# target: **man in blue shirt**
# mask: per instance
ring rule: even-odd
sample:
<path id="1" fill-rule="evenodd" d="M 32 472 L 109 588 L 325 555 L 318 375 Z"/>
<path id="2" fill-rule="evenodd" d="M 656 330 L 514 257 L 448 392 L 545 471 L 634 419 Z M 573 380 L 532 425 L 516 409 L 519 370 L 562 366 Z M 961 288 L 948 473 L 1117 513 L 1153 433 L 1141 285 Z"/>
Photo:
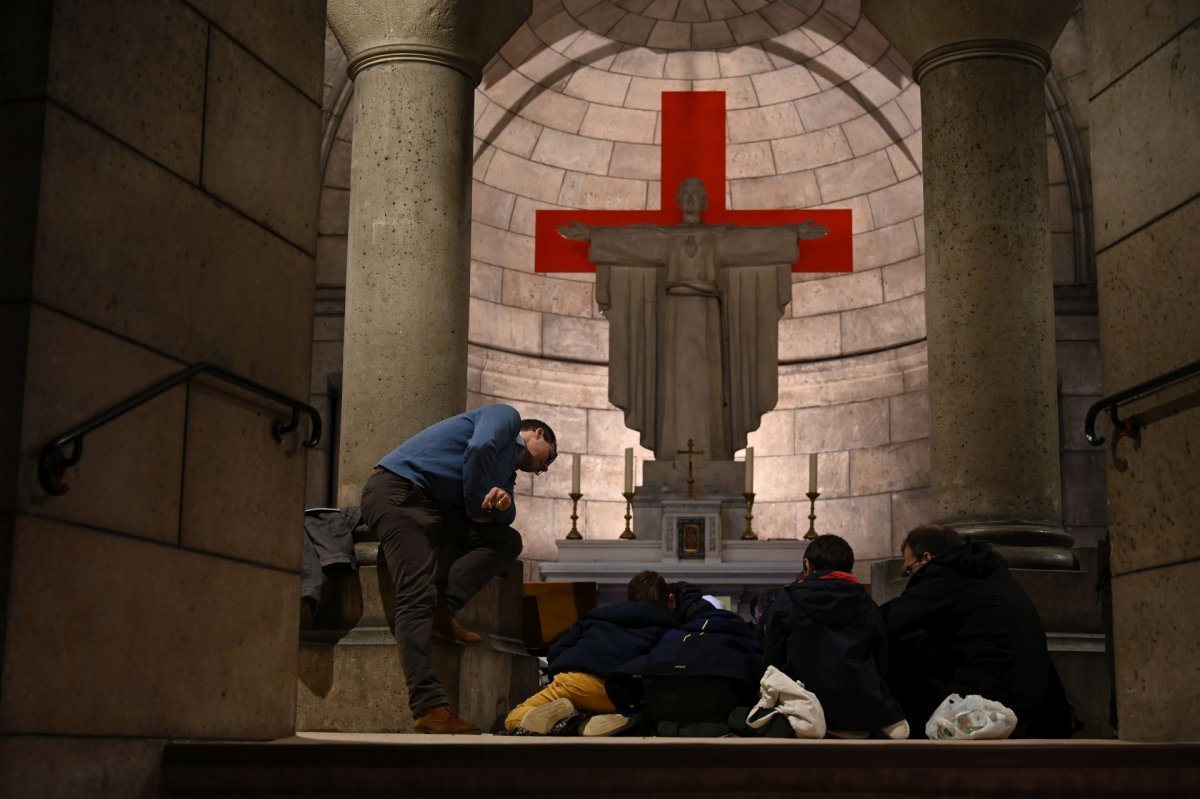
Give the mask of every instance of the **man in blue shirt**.
<path id="1" fill-rule="evenodd" d="M 432 632 L 463 643 L 479 642 L 480 636 L 459 626 L 453 615 L 492 578 L 518 557 L 522 548 L 520 534 L 510 526 L 515 518 L 513 491 L 517 469 L 540 475 L 558 455 L 555 434 L 546 423 L 532 419 L 522 420 L 514 407 L 493 404 L 443 420 L 418 433 L 381 459 L 363 489 L 362 506 L 364 518 L 377 539 L 395 585 L 394 628 L 417 732 L 448 734 L 479 734 L 479 728 L 455 714 L 434 668 L 431 650 Z M 448 568 L 438 569 L 438 552 L 452 545 L 456 556 Z"/>

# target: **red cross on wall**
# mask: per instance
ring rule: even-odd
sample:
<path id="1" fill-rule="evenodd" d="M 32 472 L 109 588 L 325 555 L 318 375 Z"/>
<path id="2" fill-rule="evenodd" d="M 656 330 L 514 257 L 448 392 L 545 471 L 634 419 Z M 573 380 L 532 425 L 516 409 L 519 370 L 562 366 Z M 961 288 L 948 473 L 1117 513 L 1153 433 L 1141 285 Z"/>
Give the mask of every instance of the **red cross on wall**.
<path id="1" fill-rule="evenodd" d="M 675 199 L 679 185 L 687 177 L 696 176 L 704 181 L 708 196 L 708 208 L 702 215 L 702 221 L 709 224 L 735 224 L 745 226 L 760 226 L 798 223 L 810 220 L 829 229 L 827 236 L 803 242 L 800 257 L 792 266 L 792 272 L 847 272 L 853 269 L 851 209 L 795 210 L 726 210 L 725 205 L 725 92 L 664 92 L 660 209 L 623 211 L 541 210 L 536 211 L 535 272 L 591 272 L 596 268 L 587 258 L 589 242 L 568 240 L 559 234 L 557 228 L 575 221 L 591 226 L 620 226 L 636 224 L 677 225 L 683 218 Z"/>

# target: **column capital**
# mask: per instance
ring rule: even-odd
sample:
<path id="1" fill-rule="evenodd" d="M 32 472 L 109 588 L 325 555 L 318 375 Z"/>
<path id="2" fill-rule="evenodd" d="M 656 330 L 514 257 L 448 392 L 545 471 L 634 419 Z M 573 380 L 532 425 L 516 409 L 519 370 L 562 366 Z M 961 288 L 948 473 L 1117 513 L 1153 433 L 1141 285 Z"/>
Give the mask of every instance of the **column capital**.
<path id="1" fill-rule="evenodd" d="M 348 58 L 348 73 L 352 78 L 360 71 L 376 64 L 394 61 L 417 61 L 442 64 L 465 74 L 476 84 L 480 83 L 483 67 L 530 15 L 532 0 L 489 0 L 485 3 L 474 0 L 329 0 L 327 10 L 328 22 Z"/>
<path id="2" fill-rule="evenodd" d="M 1050 52 L 1077 5 L 1077 0 L 907 0 L 864 0 L 863 13 L 912 65 L 914 79 L 919 83 L 926 74 L 942 65 L 971 58 L 1006 58 L 1033 63 L 1048 72 L 1050 65 Z"/>

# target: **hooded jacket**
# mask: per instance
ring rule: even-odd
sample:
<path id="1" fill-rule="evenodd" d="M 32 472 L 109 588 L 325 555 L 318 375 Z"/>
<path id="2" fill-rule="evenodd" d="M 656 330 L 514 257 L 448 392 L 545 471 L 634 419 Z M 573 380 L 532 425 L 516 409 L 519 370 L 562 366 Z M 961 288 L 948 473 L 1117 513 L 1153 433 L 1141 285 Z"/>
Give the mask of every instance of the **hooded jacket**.
<path id="1" fill-rule="evenodd" d="M 767 613 L 764 637 L 765 666 L 774 666 L 816 694 L 823 708 L 828 728 L 838 730 L 877 730 L 904 719 L 904 713 L 887 688 L 887 639 L 879 609 L 853 575 L 836 571 L 812 572 L 787 586 Z"/>
<path id="2" fill-rule="evenodd" d="M 1069 734 L 1070 729 L 1046 729 L 1044 719 L 1070 719 L 1070 710 L 1049 657 L 1044 630 L 1034 604 L 1009 571 L 1002 558 L 981 543 L 967 542 L 936 556 L 911 577 L 902 595 L 882 607 L 887 632 L 893 641 L 905 636 L 922 636 L 939 673 L 929 676 L 946 681 L 947 693 L 978 694 L 1011 707 L 1030 734 L 1051 735 Z"/>
<path id="3" fill-rule="evenodd" d="M 604 678 L 613 670 L 630 660 L 649 652 L 667 631 L 675 626 L 675 619 L 669 608 L 648 602 L 626 601 L 596 608 L 576 623 L 550 647 L 548 654 L 548 672 L 551 676 L 566 672 L 580 672 Z"/>

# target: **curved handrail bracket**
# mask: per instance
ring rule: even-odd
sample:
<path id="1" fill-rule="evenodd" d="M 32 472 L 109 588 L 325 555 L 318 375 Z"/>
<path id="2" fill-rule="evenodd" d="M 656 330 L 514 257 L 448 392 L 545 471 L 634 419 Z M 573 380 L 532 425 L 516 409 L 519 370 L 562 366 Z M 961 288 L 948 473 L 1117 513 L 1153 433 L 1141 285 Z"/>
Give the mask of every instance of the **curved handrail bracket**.
<path id="1" fill-rule="evenodd" d="M 210 375 L 224 382 L 268 399 L 291 409 L 291 417 L 287 425 L 277 419 L 272 421 L 272 435 L 276 441 L 282 441 L 283 435 L 298 429 L 301 413 L 310 418 L 310 435 L 301 443 L 308 449 L 316 447 L 322 434 L 321 414 L 312 406 L 210 362 L 197 362 L 98 414 L 52 440 L 41 451 L 38 463 L 38 477 L 40 485 L 48 494 L 57 496 L 66 493 L 69 488 L 63 481 L 65 470 L 78 462 L 82 455 L 83 441 L 86 435 L 172 388 L 201 374 Z M 70 456 L 64 455 L 63 449 L 70 444 L 72 449 Z"/>
<path id="2" fill-rule="evenodd" d="M 1158 392 L 1190 377 L 1200 374 L 1200 360 L 1186 365 L 1103 398 L 1092 404 L 1086 413 L 1084 425 L 1085 439 L 1093 446 L 1102 446 L 1107 438 L 1096 434 L 1095 427 L 1096 418 L 1101 410 L 1107 410 L 1113 427 L 1120 430 L 1121 436 L 1128 436 L 1136 429 L 1136 425 L 1121 418 L 1119 412 L 1120 405 Z"/>
<path id="3" fill-rule="evenodd" d="M 45 491 L 53 495 L 61 495 L 66 493 L 68 488 L 62 481 L 66 468 L 75 465 L 82 456 L 82 436 L 72 441 L 73 447 L 71 456 L 64 456 L 60 446 L 52 449 L 49 445 L 43 450 L 39 460 L 38 469 L 39 481 Z"/>

